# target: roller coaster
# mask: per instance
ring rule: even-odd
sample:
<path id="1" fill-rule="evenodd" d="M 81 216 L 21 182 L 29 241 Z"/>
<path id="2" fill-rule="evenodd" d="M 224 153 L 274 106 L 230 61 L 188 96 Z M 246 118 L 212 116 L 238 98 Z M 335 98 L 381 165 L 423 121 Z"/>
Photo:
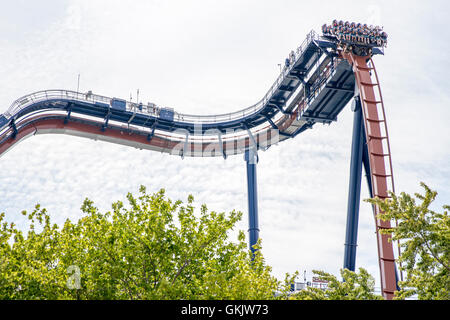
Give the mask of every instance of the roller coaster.
<path id="1" fill-rule="evenodd" d="M 4 114 L 0 114 L 0 157 L 20 141 L 37 134 L 64 134 L 104 141 L 186 157 L 226 157 L 243 153 L 247 168 L 248 211 L 249 219 L 249 245 L 252 250 L 259 237 L 256 170 L 259 150 L 266 151 L 273 145 L 296 136 L 320 123 L 329 124 L 337 121 L 337 116 L 351 100 L 354 113 L 346 234 L 344 260 L 344 268 L 355 270 L 358 222 L 362 171 L 364 166 L 371 197 L 389 198 L 388 191 L 394 191 L 394 183 L 389 138 L 380 84 L 372 57 L 385 54 L 383 48 L 358 44 L 343 43 L 334 38 L 311 31 L 301 45 L 291 52 L 277 79 L 263 97 L 256 104 L 236 112 L 216 115 L 193 115 L 180 113 L 171 108 L 159 106 L 153 103 L 146 104 L 98 95 L 91 92 L 83 93 L 67 90 L 47 90 L 28 94 L 14 101 Z M 386 299 L 392 299 L 396 290 L 398 278 L 393 247 L 389 235 L 381 234 L 380 230 L 391 228 L 391 222 L 378 219 L 379 207 L 373 206 L 376 230 L 382 293 Z"/>

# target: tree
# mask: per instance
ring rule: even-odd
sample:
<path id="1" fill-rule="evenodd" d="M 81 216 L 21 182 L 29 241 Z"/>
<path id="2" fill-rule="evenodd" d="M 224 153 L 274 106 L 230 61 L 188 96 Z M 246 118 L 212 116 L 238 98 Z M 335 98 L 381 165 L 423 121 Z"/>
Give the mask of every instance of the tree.
<path id="1" fill-rule="evenodd" d="M 343 284 L 335 276 L 316 270 L 317 275 L 330 282 L 327 291 L 310 288 L 298 294 L 290 293 L 290 287 L 298 273 L 287 274 L 283 282 L 271 275 L 271 267 L 266 264 L 262 253 L 261 242 L 257 243 L 255 255 L 248 249 L 244 233 L 239 231 L 237 242 L 230 241 L 229 234 L 242 216 L 241 212 L 233 211 L 228 214 L 208 211 L 206 205 L 202 205 L 199 212 L 195 212 L 192 195 L 188 197 L 186 204 L 168 199 L 163 188 L 154 194 L 147 194 L 146 189 L 141 186 L 139 196 L 127 195 L 128 205 L 118 201 L 113 203 L 111 212 L 101 213 L 91 200 L 86 199 L 81 207 L 83 215 L 76 223 L 68 220 L 61 226 L 52 223 L 47 210 L 37 205 L 31 213 L 22 212 L 29 220 L 29 227 L 26 234 L 12 223 L 5 222 L 5 214 L 0 214 L 0 299 L 259 299 L 377 299 L 382 298 L 373 294 L 373 278 L 362 268 L 358 274 L 347 270 L 342 270 Z"/>
<path id="2" fill-rule="evenodd" d="M 374 288 L 375 282 L 373 277 L 363 268 L 359 268 L 359 273 L 351 271 L 347 269 L 341 269 L 341 274 L 343 281 L 338 280 L 335 276 L 325 272 L 313 270 L 314 274 L 318 275 L 320 279 L 328 282 L 327 288 L 325 289 L 310 287 L 295 294 L 290 297 L 291 299 L 308 300 L 383 300 L 382 296 L 374 294 Z"/>
<path id="3" fill-rule="evenodd" d="M 449 205 L 443 205 L 444 213 L 439 213 L 431 210 L 430 206 L 437 196 L 437 192 L 430 189 L 425 183 L 420 183 L 425 191 L 424 195 L 416 193 L 415 197 L 422 202 L 416 205 L 416 199 L 403 192 L 398 197 L 391 192 L 392 199 L 381 200 L 377 198 L 366 200 L 371 203 L 379 206 L 382 212 L 379 217 L 384 220 L 398 220 L 398 226 L 383 232 L 392 235 L 392 241 L 401 241 L 402 251 L 398 261 L 401 265 L 401 270 L 406 271 L 406 280 L 400 283 L 402 290 L 395 294 L 397 298 L 403 299 L 417 293 L 418 299 L 450 299 L 450 220 L 448 215 Z"/>
<path id="4" fill-rule="evenodd" d="M 271 268 L 266 265 L 260 249 L 255 256 L 247 248 L 244 234 L 240 231 L 237 244 L 228 240 L 228 234 L 242 216 L 241 212 L 222 213 L 208 212 L 206 205 L 201 206 L 199 217 L 194 214 L 193 197 L 189 195 L 186 206 L 180 201 L 174 202 L 166 198 L 164 188 L 150 196 L 142 186 L 138 199 L 128 193 L 128 208 L 120 200 L 112 204 L 112 210 L 102 214 L 88 198 L 80 208 L 85 215 L 75 223 L 67 220 L 61 228 L 53 224 L 46 210 L 37 205 L 32 213 L 22 212 L 30 221 L 27 236 L 13 224 L 4 221 L 4 214 L 0 214 L 0 299 L 273 299 L 275 292 L 286 292 L 293 277 L 288 275 L 284 284 L 270 274 Z"/>

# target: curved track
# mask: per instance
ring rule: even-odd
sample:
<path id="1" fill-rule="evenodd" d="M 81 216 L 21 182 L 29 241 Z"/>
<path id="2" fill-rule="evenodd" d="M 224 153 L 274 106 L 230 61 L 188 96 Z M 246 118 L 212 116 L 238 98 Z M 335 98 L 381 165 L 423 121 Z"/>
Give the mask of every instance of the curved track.
<path id="1" fill-rule="evenodd" d="M 329 50 L 337 47 L 333 42 L 322 40 L 313 31 L 294 53 L 290 66 L 283 70 L 272 86 L 259 102 L 252 106 L 233 113 L 207 116 L 182 114 L 150 103 L 146 104 L 123 101 L 123 107 L 115 107 L 111 101 L 119 100 L 90 93 L 85 94 L 66 90 L 50 90 L 33 93 L 17 99 L 0 119 L 0 156 L 17 141 L 16 137 L 24 138 L 33 134 L 56 133 L 70 134 L 125 144 L 139 148 L 152 150 L 182 156 L 200 157 L 211 156 L 227 156 L 242 153 L 250 147 L 266 150 L 273 144 L 295 136 L 318 123 L 330 123 L 337 120 L 337 116 L 353 96 L 354 84 L 354 76 L 348 63 Z"/>
<path id="2" fill-rule="evenodd" d="M 319 36 L 312 31 L 292 55 L 289 66 L 285 67 L 272 86 L 259 102 L 252 106 L 236 112 L 221 115 L 201 116 L 184 114 L 152 104 L 135 103 L 88 93 L 82 93 L 66 90 L 50 90 L 33 93 L 16 100 L 4 115 L 0 115 L 0 156 L 20 141 L 36 134 L 67 134 L 126 145 L 138 148 L 168 153 L 184 157 L 226 156 L 242 153 L 248 150 L 267 150 L 272 145 L 297 135 L 319 123 L 330 123 L 337 120 L 337 116 L 355 95 L 355 84 L 359 89 L 360 97 L 363 108 L 364 122 L 368 151 L 370 155 L 370 172 L 373 195 L 384 199 L 388 197 L 388 190 L 393 190 L 392 164 L 386 122 L 379 83 L 371 57 L 362 57 L 341 51 L 334 42 Z M 390 300 L 396 288 L 394 253 L 388 236 L 381 235 L 378 230 L 390 228 L 390 223 L 375 218 L 377 231 L 379 260 L 383 295 Z M 375 217 L 379 212 L 379 208 L 374 208 Z M 377 86 L 378 98 L 375 90 Z"/>

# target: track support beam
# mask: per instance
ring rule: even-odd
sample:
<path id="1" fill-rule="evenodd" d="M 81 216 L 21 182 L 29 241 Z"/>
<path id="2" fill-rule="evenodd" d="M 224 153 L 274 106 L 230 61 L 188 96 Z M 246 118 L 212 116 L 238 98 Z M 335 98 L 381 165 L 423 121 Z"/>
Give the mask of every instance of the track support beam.
<path id="1" fill-rule="evenodd" d="M 351 155 L 349 189 L 348 197 L 347 216 L 344 258 L 344 263 L 343 267 L 351 271 L 355 271 L 358 227 L 361 185 L 363 153 L 364 146 L 363 141 L 364 128 L 363 128 L 361 103 L 360 102 L 359 97 L 355 97 L 353 112 L 354 110 L 353 131 Z"/>
<path id="2" fill-rule="evenodd" d="M 71 115 L 73 105 L 72 103 L 68 103 L 67 108 L 67 115 L 64 119 L 64 124 L 67 124 L 69 122 Z"/>
<path id="3" fill-rule="evenodd" d="M 257 167 L 258 157 L 256 149 L 252 148 L 246 150 L 244 157 L 246 162 L 248 201 L 248 215 L 249 227 L 248 231 L 249 235 L 249 247 L 252 252 L 255 253 L 254 245 L 257 243 L 259 236 L 258 208 L 257 191 Z"/>
<path id="4" fill-rule="evenodd" d="M 13 131 L 11 137 L 13 139 L 15 139 L 18 133 L 18 130 L 16 126 L 15 119 L 13 118 L 10 123 L 10 125 Z"/>

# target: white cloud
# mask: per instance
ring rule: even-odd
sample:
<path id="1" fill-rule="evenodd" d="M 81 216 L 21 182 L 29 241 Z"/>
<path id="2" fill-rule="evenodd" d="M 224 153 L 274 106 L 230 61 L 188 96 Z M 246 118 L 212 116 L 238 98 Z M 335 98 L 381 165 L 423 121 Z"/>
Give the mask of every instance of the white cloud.
<path id="1" fill-rule="evenodd" d="M 300 44 L 309 30 L 335 18 L 361 20 L 367 17 L 368 6 L 330 1 L 319 6 L 297 1 L 220 1 L 134 1 L 125 5 L 122 1 L 92 1 L 71 1 L 49 18 L 50 22 L 20 41 L 2 41 L 0 110 L 4 110 L 17 97 L 33 91 L 50 88 L 76 89 L 77 75 L 81 72 L 81 89 L 111 96 L 127 98 L 139 88 L 143 101 L 154 101 L 186 113 L 213 114 L 238 110 L 259 100 L 277 76 L 278 66 L 288 52 Z M 21 143 L 0 159 L 0 210 L 6 212 L 8 219 L 22 223 L 21 209 L 31 210 L 39 201 L 59 223 L 67 218 L 76 219 L 80 216 L 79 208 L 84 198 L 89 197 L 103 210 L 108 210 L 112 201 L 125 198 L 127 192 L 137 192 L 140 184 L 146 185 L 151 192 L 165 187 L 170 198 L 185 200 L 191 192 L 198 203 L 207 203 L 210 210 L 225 211 L 237 209 L 247 213 L 245 167 L 242 155 L 221 159 L 185 159 L 76 137 L 47 135 L 33 137 Z M 352 114 L 347 107 L 331 126 L 316 125 L 313 129 L 260 153 L 258 169 L 258 192 L 261 235 L 267 260 L 281 279 L 286 271 L 321 269 L 337 273 L 343 262 Z M 400 4 L 382 0 L 380 18 L 391 37 L 385 56 L 375 58 L 381 80 L 387 111 L 398 191 L 416 192 L 421 179 L 448 198 L 450 191 L 448 184 L 449 138 L 447 122 L 449 97 L 447 88 L 448 78 L 439 68 L 448 61 L 446 45 L 436 34 L 419 30 L 427 23 L 406 28 L 416 21 L 429 20 L 422 12 L 434 14 L 433 27 L 446 27 L 441 9 L 417 1 L 410 14 L 397 15 Z M 361 203 L 357 265 L 367 268 L 378 280 L 379 275 L 373 219 L 369 204 Z M 247 230 L 246 215 L 238 228 Z M 364 180 L 362 198 L 368 198 Z M 437 44 L 441 50 L 435 50 L 429 45 Z"/>

